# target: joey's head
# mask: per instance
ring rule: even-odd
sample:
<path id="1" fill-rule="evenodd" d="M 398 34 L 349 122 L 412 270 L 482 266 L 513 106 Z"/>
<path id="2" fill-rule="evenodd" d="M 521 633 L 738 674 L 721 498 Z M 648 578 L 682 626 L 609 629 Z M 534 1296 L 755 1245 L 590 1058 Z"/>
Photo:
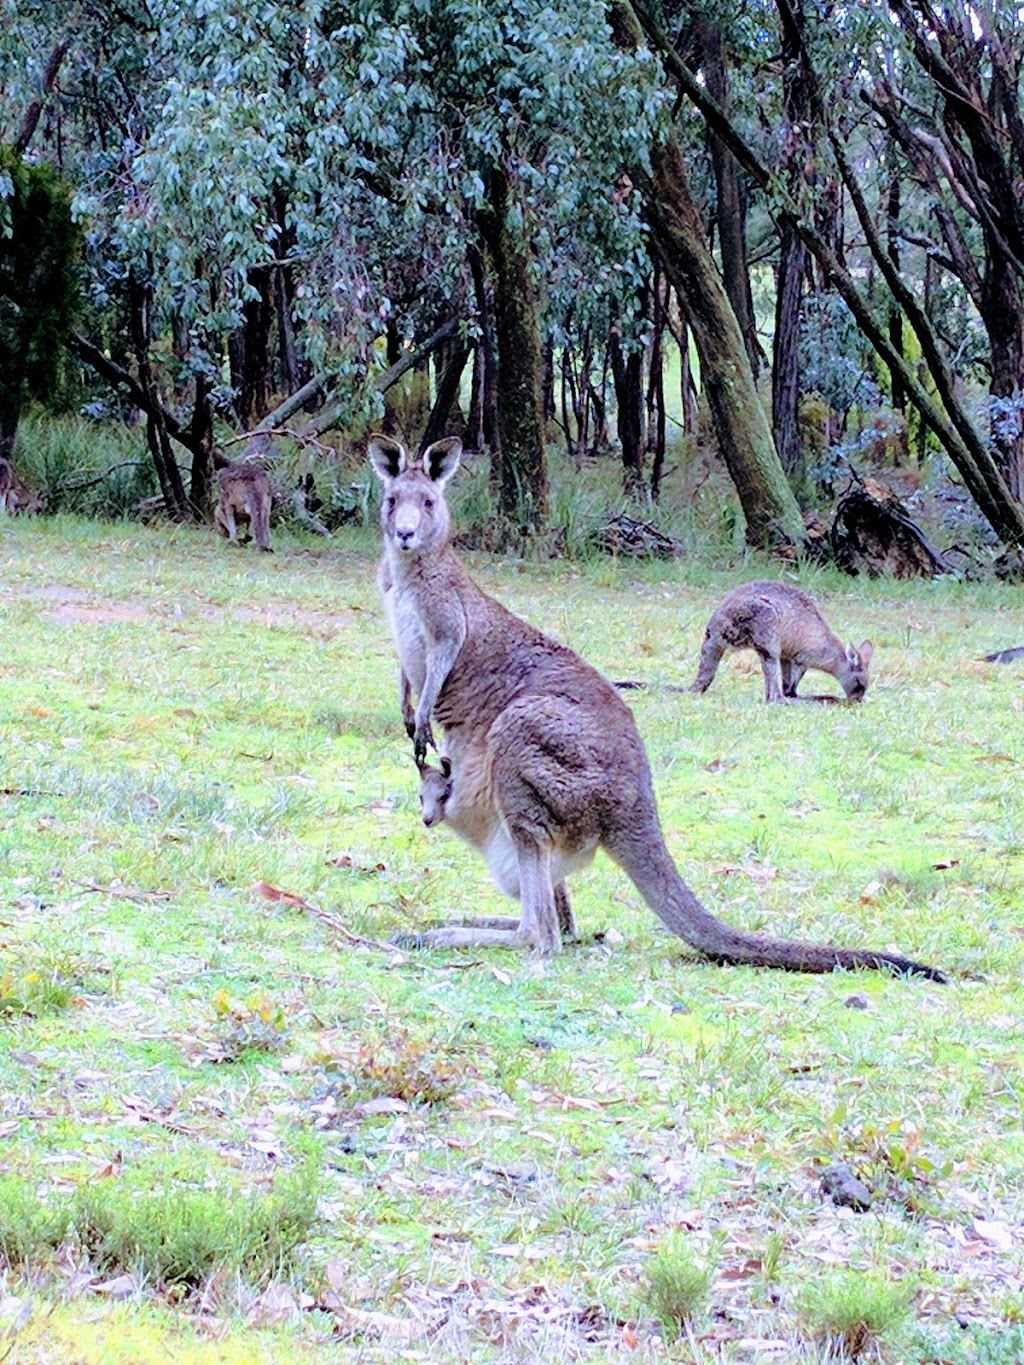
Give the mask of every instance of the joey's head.
<path id="1" fill-rule="evenodd" d="M 866 640 L 858 647 L 850 643 L 846 646 L 843 666 L 837 676 L 838 680 L 842 686 L 848 700 L 860 702 L 864 697 L 869 683 L 869 666 L 874 652 L 872 642 Z"/>
<path id="2" fill-rule="evenodd" d="M 448 438 L 434 443 L 413 460 L 399 442 L 388 436 L 374 434 L 368 443 L 369 457 L 383 488 L 380 522 L 385 544 L 402 556 L 413 556 L 440 549 L 446 544 L 450 529 L 450 515 L 445 496 L 445 486 L 458 466 L 463 446 L 457 438 Z"/>
<path id="3" fill-rule="evenodd" d="M 430 827 L 445 820 L 447 806 L 453 791 L 452 769 L 451 760 L 444 755 L 440 759 L 440 768 L 434 768 L 425 763 L 418 764 L 421 782 L 419 795 L 422 819 L 425 826 Z"/>

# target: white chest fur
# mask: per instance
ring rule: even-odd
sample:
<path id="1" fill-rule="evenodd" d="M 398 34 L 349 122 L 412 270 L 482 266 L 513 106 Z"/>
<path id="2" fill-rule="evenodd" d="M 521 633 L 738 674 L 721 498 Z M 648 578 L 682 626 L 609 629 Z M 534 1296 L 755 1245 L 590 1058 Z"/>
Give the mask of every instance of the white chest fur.
<path id="1" fill-rule="evenodd" d="M 395 582 L 382 592 L 384 606 L 392 636 L 402 669 L 416 694 L 422 689 L 426 672 L 426 639 L 415 594 L 408 586 L 400 582 Z"/>

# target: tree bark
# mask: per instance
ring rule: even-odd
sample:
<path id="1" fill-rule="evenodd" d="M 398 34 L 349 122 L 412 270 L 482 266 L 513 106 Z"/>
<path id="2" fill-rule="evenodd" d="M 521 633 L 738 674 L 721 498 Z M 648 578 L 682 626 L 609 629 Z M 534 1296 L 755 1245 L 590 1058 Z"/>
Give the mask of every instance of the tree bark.
<path id="1" fill-rule="evenodd" d="M 648 213 L 665 271 L 680 297 L 697 346 L 702 378 L 720 448 L 743 508 L 749 543 L 773 549 L 803 543 L 804 531 L 801 514 L 775 448 L 770 428 L 758 397 L 740 329 L 706 245 L 702 225 L 689 188 L 682 153 L 673 133 L 651 153 L 653 183 Z"/>
<path id="2" fill-rule="evenodd" d="M 476 360 L 480 368 L 480 444 L 491 456 L 491 484 L 496 491 L 500 480 L 500 442 L 498 430 L 498 360 L 494 318 L 493 291 L 488 277 L 485 256 L 474 242 L 468 247 L 468 256 L 473 282 L 478 324 L 480 332 Z"/>
<path id="3" fill-rule="evenodd" d="M 783 224 L 780 233 L 779 262 L 777 274 L 772 376 L 772 428 L 777 451 L 798 496 L 806 494 L 807 473 L 799 422 L 799 404 L 802 391 L 801 353 L 800 349 L 803 293 L 809 260 L 805 245 L 793 229 Z M 785 154 L 785 176 L 789 191 L 797 197 L 806 187 L 807 177 L 813 174 L 814 153 L 811 116 L 821 112 L 812 108 L 811 91 L 803 59 L 802 29 L 804 17 L 802 0 L 777 0 L 783 43 L 783 123 L 781 139 Z"/>
<path id="4" fill-rule="evenodd" d="M 622 344 L 621 333 L 617 323 L 613 323 L 609 336 L 609 349 L 616 400 L 618 433 L 622 456 L 624 492 L 633 497 L 641 493 L 644 487 L 643 466 L 645 449 L 644 424 L 643 355 L 638 345 L 626 351 Z"/>
<path id="5" fill-rule="evenodd" d="M 234 404 L 239 421 L 247 429 L 265 409 L 273 386 L 273 369 L 270 343 L 275 314 L 272 271 L 269 267 L 249 270 L 249 281 L 258 292 L 258 297 L 247 301 L 243 307 L 243 322 L 230 336 L 228 346 L 232 383 L 236 393 Z"/>
<path id="6" fill-rule="evenodd" d="M 761 351 L 757 336 L 749 273 L 746 233 L 746 207 L 739 167 L 733 155 L 714 131 L 708 128 L 708 143 L 712 161 L 716 187 L 716 214 L 724 286 L 741 331 L 755 384 L 759 373 Z M 724 109 L 729 108 L 729 87 L 727 63 L 720 27 L 711 21 L 699 25 L 702 53 L 702 63 L 708 87 Z"/>
<path id="7" fill-rule="evenodd" d="M 939 406 L 900 355 L 893 350 L 885 331 L 851 275 L 779 183 L 682 60 L 644 5 L 635 0 L 622 0 L 629 13 L 648 35 L 683 92 L 718 130 L 746 170 L 763 189 L 773 191 L 775 215 L 780 224 L 791 224 L 847 305 L 868 341 L 886 364 L 897 366 L 908 394 L 964 478 L 966 486 L 999 537 L 1008 545 L 1024 548 L 1024 506 L 1011 495 L 1003 475 L 959 399 L 948 368 L 940 354 L 927 356 L 945 410 Z M 870 214 L 862 216 L 856 195 L 853 199 L 873 253 L 925 349 L 934 345 L 934 335 L 917 299 L 894 273 L 880 246 Z M 844 150 L 833 142 L 838 158 Z"/>
<path id="8" fill-rule="evenodd" d="M 890 171 L 886 211 L 887 237 L 886 241 L 887 253 L 895 271 L 899 273 L 901 266 L 898 230 L 900 209 L 900 179 L 895 169 Z M 894 298 L 889 309 L 889 338 L 894 350 L 902 357 L 904 356 L 903 337 L 903 313 Z M 906 406 L 906 395 L 899 369 L 890 367 L 892 404 L 894 409 L 902 414 Z"/>
<path id="9" fill-rule="evenodd" d="M 39 95 L 29 103 L 23 116 L 21 124 L 12 144 L 13 151 L 20 159 L 28 149 L 37 127 L 46 101 L 51 93 L 61 66 L 70 45 L 70 38 L 65 36 L 58 41 L 45 64 L 41 78 Z"/>
<path id="10" fill-rule="evenodd" d="M 505 167 L 496 165 L 491 172 L 488 208 L 480 216 L 495 271 L 495 330 L 500 380 L 497 411 L 500 448 L 498 502 L 499 515 L 511 525 L 535 529 L 545 523 L 548 507 L 548 483 L 542 400 L 543 365 L 537 293 L 532 274 L 528 242 L 515 219 L 515 203 Z"/>
<path id="11" fill-rule="evenodd" d="M 419 448 L 421 453 L 431 444 L 449 433 L 452 410 L 458 398 L 462 375 L 469 357 L 469 348 L 460 337 L 456 337 L 449 350 L 438 385 L 435 402 L 427 423 Z"/>
<path id="12" fill-rule="evenodd" d="M 129 303 L 133 344 L 135 350 L 139 385 L 146 398 L 147 438 L 167 512 L 175 520 L 184 520 L 187 514 L 187 503 L 180 473 L 171 449 L 167 426 L 163 419 L 163 409 L 157 398 L 149 354 L 152 287 L 142 284 L 132 272 L 129 276 Z"/>
<path id="13" fill-rule="evenodd" d="M 205 373 L 197 373 L 195 384 L 195 396 L 191 427 L 191 434 L 194 441 L 189 494 L 189 501 L 193 512 L 198 518 L 206 515 L 208 508 L 211 476 L 213 465 L 213 424 L 210 398 L 211 386 L 209 378 Z"/>

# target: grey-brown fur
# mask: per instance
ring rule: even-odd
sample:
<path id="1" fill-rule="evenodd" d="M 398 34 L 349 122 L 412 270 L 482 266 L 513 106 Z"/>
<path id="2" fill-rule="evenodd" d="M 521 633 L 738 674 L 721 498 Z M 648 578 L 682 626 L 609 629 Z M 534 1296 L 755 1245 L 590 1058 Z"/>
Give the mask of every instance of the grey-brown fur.
<path id="1" fill-rule="evenodd" d="M 435 768 L 425 762 L 418 762 L 420 781 L 419 799 L 423 823 L 429 828 L 445 821 L 459 837 L 482 852 L 486 851 L 487 829 L 478 825 L 473 810 L 461 807 L 455 797 L 455 787 L 451 761 L 446 753 L 440 757 L 440 768 Z M 567 890 L 563 881 L 553 888 L 560 933 L 563 940 L 575 938 L 576 929 Z M 481 927 L 517 930 L 519 921 L 512 917 L 484 917 L 470 921 Z"/>
<path id="2" fill-rule="evenodd" d="M 463 838 L 482 851 L 500 887 L 520 900 L 521 913 L 513 928 L 449 926 L 422 936 L 428 946 L 531 945 L 543 953 L 557 950 L 560 940 L 556 888 L 602 848 L 623 867 L 652 909 L 672 931 L 711 960 L 817 972 L 865 966 L 943 979 L 935 970 L 895 954 L 786 942 L 732 929 L 709 914 L 681 879 L 666 847 L 658 819 L 649 764 L 631 713 L 612 685 L 574 653 L 513 615 L 474 583 L 449 545 L 450 517 L 443 488 L 457 467 L 462 445 L 456 440 L 438 441 L 413 462 L 392 438 L 377 435 L 370 440 L 370 458 L 383 484 L 381 591 L 400 662 L 402 711 L 419 763 L 424 759 L 435 719 L 442 728 L 454 778 L 446 816 Z"/>
<path id="3" fill-rule="evenodd" d="M 779 702 L 798 699 L 797 689 L 806 670 L 814 668 L 836 677 L 849 700 L 861 701 L 868 685 L 873 646 L 867 639 L 860 646 L 846 645 L 830 630 L 813 600 L 806 593 L 792 585 L 759 579 L 731 590 L 710 617 L 705 633 L 698 672 L 691 690 L 702 694 L 712 683 L 722 656 L 727 650 L 753 648 L 761 659 L 767 702 Z"/>
<path id="4" fill-rule="evenodd" d="M 238 544 L 238 524 L 248 525 L 260 551 L 271 552 L 269 522 L 272 503 L 271 485 L 266 470 L 254 463 L 237 461 L 219 470 L 217 476 L 218 502 L 215 514 L 215 523 L 220 533 L 233 543 Z"/>
<path id="5" fill-rule="evenodd" d="M 0 455 L 0 509 L 12 516 L 22 513 L 36 514 L 42 512 L 44 504 L 43 495 L 28 488 L 8 460 Z"/>

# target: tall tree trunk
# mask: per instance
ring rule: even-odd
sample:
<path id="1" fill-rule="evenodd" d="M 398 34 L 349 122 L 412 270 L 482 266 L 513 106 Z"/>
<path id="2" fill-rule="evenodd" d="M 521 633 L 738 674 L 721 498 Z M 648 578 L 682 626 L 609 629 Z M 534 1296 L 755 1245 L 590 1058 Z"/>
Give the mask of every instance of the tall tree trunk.
<path id="1" fill-rule="evenodd" d="M 774 442 L 783 465 L 799 497 L 806 494 L 807 473 L 799 423 L 799 405 L 802 392 L 801 353 L 800 349 L 803 293 L 809 262 L 806 247 L 792 227 L 784 224 L 780 232 L 779 262 L 777 274 L 772 376 L 772 423 Z M 812 132 L 812 103 L 810 83 L 803 59 L 803 0 L 777 0 L 782 32 L 783 82 L 782 103 L 783 113 L 782 142 L 785 149 L 786 180 L 789 191 L 799 198 L 807 177 L 812 176 L 816 150 Z"/>
<path id="2" fill-rule="evenodd" d="M 484 381 L 483 358 L 481 345 L 478 339 L 473 349 L 473 362 L 471 382 L 471 392 L 467 430 L 467 442 L 470 449 L 478 451 L 483 449 L 483 399 Z"/>
<path id="3" fill-rule="evenodd" d="M 458 398 L 462 375 L 469 357 L 469 347 L 460 336 L 456 336 L 445 350 L 435 401 L 420 444 L 420 453 L 431 444 L 450 432 L 453 408 Z"/>
<path id="4" fill-rule="evenodd" d="M 617 410 L 617 426 L 622 455 L 624 491 L 631 496 L 639 495 L 644 489 L 643 468 L 645 450 L 644 423 L 643 354 L 637 344 L 628 350 L 622 345 L 621 331 L 617 323 L 613 323 L 609 336 L 609 348 Z"/>
<path id="5" fill-rule="evenodd" d="M 721 139 L 709 128 L 707 136 L 716 185 L 716 213 L 724 286 L 741 331 L 755 383 L 759 372 L 761 353 L 757 335 L 750 283 L 746 235 L 746 208 L 739 165 Z M 730 105 L 727 61 L 720 28 L 715 22 L 706 22 L 699 25 L 704 70 L 709 90 L 726 110 Z"/>
<path id="6" fill-rule="evenodd" d="M 529 245 L 518 222 L 507 172 L 503 166 L 495 166 L 491 176 L 488 209 L 480 215 L 495 271 L 495 329 L 500 377 L 497 414 L 500 445 L 499 515 L 510 524 L 525 528 L 537 528 L 545 523 L 548 507 L 548 484 L 542 400 L 543 364 L 537 293 L 531 270 Z"/>
<path id="7" fill-rule="evenodd" d="M 468 258 L 471 270 L 480 336 L 477 346 L 477 358 L 481 371 L 481 446 L 491 457 L 491 485 L 496 495 L 500 484 L 501 470 L 498 418 L 498 357 L 495 327 L 493 291 L 488 275 L 485 257 L 474 242 L 468 249 Z"/>
<path id="8" fill-rule="evenodd" d="M 247 429 L 267 407 L 273 384 L 273 369 L 270 343 L 275 314 L 272 292 L 272 274 L 270 269 L 260 268 L 249 271 L 249 282 L 257 291 L 258 296 L 244 303 L 242 323 L 229 338 L 229 360 L 233 387 L 237 390 L 234 405 L 240 422 Z"/>
<path id="9" fill-rule="evenodd" d="M 783 227 L 781 234 L 776 299 L 772 379 L 772 424 L 774 441 L 783 466 L 797 493 L 803 495 L 806 489 L 807 473 L 799 423 L 799 405 L 802 389 L 800 346 L 803 288 L 808 261 L 806 249 L 792 228 Z"/>
<path id="10" fill-rule="evenodd" d="M 209 498 L 210 481 L 213 464 L 213 425 L 210 395 L 212 386 L 209 378 L 204 372 L 196 374 L 194 404 L 191 431 L 194 443 L 189 495 L 189 500 L 193 513 L 198 517 L 206 516 Z"/>
<path id="11" fill-rule="evenodd" d="M 666 450 L 666 417 L 664 383 L 664 336 L 667 325 L 666 295 L 668 287 L 663 278 L 662 271 L 656 266 L 653 281 L 653 307 L 652 311 L 653 335 L 651 346 L 647 398 L 647 445 L 653 456 L 650 480 L 650 494 L 653 502 L 659 502 Z"/>
<path id="12" fill-rule="evenodd" d="M 894 168 L 890 173 L 886 206 L 886 238 L 887 252 L 894 270 L 898 272 L 901 268 L 898 229 L 900 210 L 900 177 Z M 890 343 L 899 356 L 904 357 L 903 334 L 903 313 L 894 297 L 890 303 L 888 327 Z M 892 405 L 895 410 L 903 415 L 906 407 L 906 395 L 899 368 L 890 367 Z"/>
<path id="13" fill-rule="evenodd" d="M 648 213 L 665 270 L 680 298 L 693 333 L 701 363 L 701 373 L 720 449 L 738 494 L 746 520 L 747 540 L 754 545 L 776 548 L 803 543 L 804 531 L 800 511 L 774 446 L 768 422 L 760 404 L 740 330 L 706 244 L 700 217 L 692 198 L 680 145 L 673 133 L 651 151 L 653 182 Z"/>
<path id="14" fill-rule="evenodd" d="M 179 469 L 174 458 L 161 404 L 158 397 L 149 354 L 152 300 L 152 287 L 142 284 L 132 272 L 129 276 L 129 306 L 139 385 L 146 397 L 147 439 L 168 514 L 175 520 L 184 520 L 187 513 L 187 503 Z"/>

